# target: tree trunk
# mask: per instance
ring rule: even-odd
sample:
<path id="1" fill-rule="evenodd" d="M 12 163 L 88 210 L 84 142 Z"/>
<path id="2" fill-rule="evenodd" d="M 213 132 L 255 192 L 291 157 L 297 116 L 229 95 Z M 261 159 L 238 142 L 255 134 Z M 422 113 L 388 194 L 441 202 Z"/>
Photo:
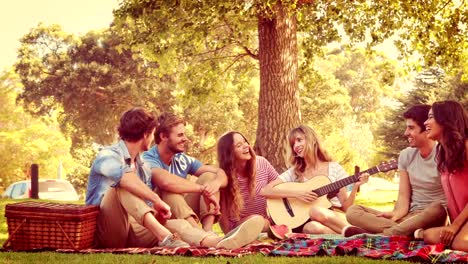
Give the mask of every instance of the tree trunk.
<path id="1" fill-rule="evenodd" d="M 286 139 L 290 129 L 296 126 L 300 123 L 300 116 L 297 68 L 298 70 L 298 58 L 296 18 L 293 11 L 288 13 L 280 3 L 276 7 L 276 11 L 273 17 L 259 17 L 258 29 L 259 37 L 260 87 L 258 110 L 258 123 L 255 146 L 254 148 L 257 154 L 263 156 L 268 159 L 278 172 L 283 172 L 286 168 L 284 154 Z"/>

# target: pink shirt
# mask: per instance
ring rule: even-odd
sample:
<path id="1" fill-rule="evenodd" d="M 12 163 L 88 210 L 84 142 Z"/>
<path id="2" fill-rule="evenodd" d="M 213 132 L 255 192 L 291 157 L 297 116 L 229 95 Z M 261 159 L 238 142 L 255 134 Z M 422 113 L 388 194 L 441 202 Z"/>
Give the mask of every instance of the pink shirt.
<path id="1" fill-rule="evenodd" d="M 240 214 L 240 220 L 248 216 L 255 214 L 261 215 L 267 218 L 266 205 L 266 198 L 258 194 L 264 186 L 265 187 L 268 183 L 277 179 L 278 175 L 277 171 L 273 167 L 266 159 L 260 156 L 256 156 L 256 174 L 255 195 L 254 197 L 250 197 L 247 178 L 243 177 L 237 176 L 239 185 L 240 192 L 243 199 L 243 208 Z M 239 224 L 235 221 L 230 220 L 231 229 Z"/>
<path id="2" fill-rule="evenodd" d="M 447 205 L 451 221 L 454 221 L 455 219 L 461 212 L 465 207 L 468 202 L 468 166 L 466 166 L 462 171 L 458 171 L 454 173 L 449 173 L 445 172 L 441 174 L 441 180 L 442 184 L 447 200 Z"/>

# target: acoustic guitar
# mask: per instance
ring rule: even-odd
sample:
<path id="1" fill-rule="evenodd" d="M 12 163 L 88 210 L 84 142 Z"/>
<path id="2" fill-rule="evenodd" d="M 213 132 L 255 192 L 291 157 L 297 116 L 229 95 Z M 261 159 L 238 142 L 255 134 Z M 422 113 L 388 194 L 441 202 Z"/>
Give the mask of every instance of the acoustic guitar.
<path id="1" fill-rule="evenodd" d="M 279 184 L 274 187 L 274 189 L 285 190 L 300 190 L 307 191 L 312 190 L 319 196 L 316 200 L 310 203 L 294 198 L 267 198 L 267 210 L 270 217 L 276 225 L 286 225 L 292 229 L 300 226 L 309 220 L 309 209 L 313 206 L 318 206 L 326 208 L 330 208 L 332 205 L 328 199 L 327 194 L 332 194 L 341 188 L 359 181 L 359 176 L 364 173 L 368 173 L 371 175 L 376 173 L 389 171 L 397 168 L 397 160 L 391 160 L 361 172 L 356 175 L 350 176 L 332 183 L 328 177 L 324 176 L 315 176 L 309 180 L 301 183 L 297 182 L 288 182 Z"/>

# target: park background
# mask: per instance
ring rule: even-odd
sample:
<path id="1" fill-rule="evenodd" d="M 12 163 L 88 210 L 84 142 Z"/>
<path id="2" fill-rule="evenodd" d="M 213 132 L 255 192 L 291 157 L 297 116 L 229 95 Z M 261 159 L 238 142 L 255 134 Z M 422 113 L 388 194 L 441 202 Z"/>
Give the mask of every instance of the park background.
<path id="1" fill-rule="evenodd" d="M 29 178 L 30 165 L 37 162 L 41 178 L 64 178 L 70 180 L 83 196 L 91 162 L 100 147 L 117 140 L 115 127 L 122 112 L 133 106 L 144 106 L 158 113 L 171 111 L 188 118 L 187 131 L 191 141 L 187 152 L 206 163 L 216 164 L 215 142 L 227 130 L 239 130 L 255 145 L 256 152 L 269 159 L 280 173 L 287 167 L 283 157 L 285 137 L 289 129 L 301 123 L 309 124 L 317 131 L 330 154 L 352 174 L 356 165 L 364 169 L 396 157 L 407 144 L 403 134 L 405 124 L 400 114 L 410 105 L 452 98 L 468 107 L 468 50 L 467 39 L 468 9 L 466 1 L 414 0 L 357 1 L 289 0 L 177 1 L 117 0 L 0 0 L 0 109 L 0 192 L 13 182 Z M 188 263 L 349 263 L 389 263 L 389 260 L 373 260 L 354 257 L 268 258 L 259 254 L 240 258 L 201 258 L 100 254 L 79 255 L 48 252 L 30 253 L 0 252 L 0 263 Z M 390 210 L 397 195 L 394 184 L 391 189 L 358 194 L 357 203 L 383 210 Z M 8 238 L 4 207 L 13 200 L 0 199 L 0 245 Z M 375 176 L 392 180 L 398 176 L 391 172 Z M 381 190 L 389 187 L 388 181 L 382 183 Z"/>
<path id="2" fill-rule="evenodd" d="M 122 112 L 133 106 L 143 106 L 155 112 L 172 111 L 187 118 L 187 131 L 190 141 L 187 152 L 205 163 L 216 164 L 216 139 L 226 131 L 238 130 L 255 146 L 256 152 L 269 160 L 280 173 L 288 167 L 284 160 L 285 140 L 288 130 L 302 122 L 316 129 L 328 152 L 352 175 L 355 164 L 365 169 L 398 156 L 399 151 L 407 145 L 403 132 L 405 127 L 401 114 L 410 105 L 452 98 L 468 106 L 467 57 L 468 53 L 467 34 L 468 7 L 466 1 L 264 1 L 145 1 L 141 0 L 71 1 L 12 1 L 0 0 L 2 24 L 7 25 L 2 32 L 0 86 L 0 192 L 13 182 L 29 178 L 30 165 L 37 162 L 41 178 L 64 178 L 70 180 L 80 193 L 84 194 L 89 167 L 98 149 L 117 140 L 115 127 Z M 398 175 L 392 172 L 377 176 L 391 180 Z"/>

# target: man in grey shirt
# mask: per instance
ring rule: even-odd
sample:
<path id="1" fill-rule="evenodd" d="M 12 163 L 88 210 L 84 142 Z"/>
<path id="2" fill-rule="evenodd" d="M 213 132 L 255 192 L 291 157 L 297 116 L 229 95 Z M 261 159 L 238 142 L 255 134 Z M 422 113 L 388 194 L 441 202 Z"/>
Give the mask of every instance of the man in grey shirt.
<path id="1" fill-rule="evenodd" d="M 400 152 L 398 166 L 400 177 L 398 198 L 393 210 L 388 212 L 383 212 L 363 206 L 355 205 L 349 208 L 346 214 L 348 222 L 353 225 L 343 228 L 343 235 L 347 237 L 362 233 L 379 233 L 389 236 L 401 235 L 406 236 L 413 235 L 414 231 L 418 229 L 444 225 L 446 219 L 445 198 L 435 160 L 436 152 L 436 142 L 426 137 L 424 122 L 427 118 L 430 107 L 429 105 L 417 105 L 412 107 L 403 114 L 406 121 L 406 129 L 404 134 L 408 139 L 409 147 Z"/>

